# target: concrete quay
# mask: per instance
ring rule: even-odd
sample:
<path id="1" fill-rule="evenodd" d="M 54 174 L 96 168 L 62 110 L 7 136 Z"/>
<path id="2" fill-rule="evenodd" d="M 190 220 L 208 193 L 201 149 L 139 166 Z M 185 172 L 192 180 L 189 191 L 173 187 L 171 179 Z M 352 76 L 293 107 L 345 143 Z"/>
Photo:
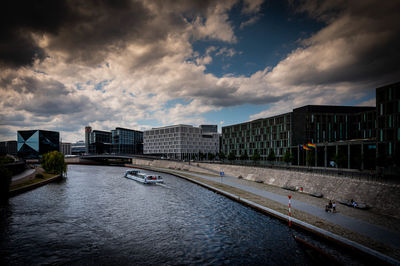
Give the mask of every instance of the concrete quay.
<path id="1" fill-rule="evenodd" d="M 221 166 L 225 169 L 218 169 L 225 172 L 225 176 L 221 178 L 216 175 L 216 171 L 208 165 L 193 163 L 189 165 L 179 162 L 139 160 L 133 159 L 134 166 L 172 173 L 192 180 L 221 191 L 226 194 L 235 195 L 230 198 L 239 198 L 242 203 L 251 202 L 252 207 L 265 208 L 272 211 L 264 211 L 272 215 L 277 216 L 274 212 L 287 219 L 288 209 L 288 200 L 287 195 L 292 195 L 292 214 L 298 226 L 302 227 L 328 238 L 375 256 L 379 257 L 390 264 L 400 264 L 400 220 L 395 216 L 384 215 L 375 207 L 369 210 L 360 210 L 338 204 L 336 213 L 326 213 L 324 209 L 328 199 L 312 197 L 305 193 L 285 190 L 278 186 L 254 181 L 259 181 L 261 177 L 259 173 L 269 169 L 252 169 L 254 174 L 243 175 L 247 172 L 239 169 L 244 167 L 226 166 Z M 306 189 L 308 185 L 320 186 L 323 182 L 322 177 L 316 177 L 316 185 L 311 182 L 303 182 L 308 179 L 304 177 L 299 179 Z M 287 175 L 280 180 L 280 184 L 295 184 L 296 180 L 290 180 L 293 176 Z M 385 184 L 377 183 L 378 189 L 381 193 L 394 188 Z M 354 200 L 365 199 L 362 193 L 357 189 L 352 192 Z M 366 182 L 357 180 L 347 180 L 353 182 Z M 335 182 L 345 183 L 346 180 L 340 180 Z M 242 180 L 236 177 L 242 174 Z M 232 175 L 232 168 L 237 171 Z M 388 204 L 396 205 L 397 201 Z M 244 170 L 251 171 L 252 166 L 248 169 Z M 351 193 L 348 188 L 346 193 Z"/>

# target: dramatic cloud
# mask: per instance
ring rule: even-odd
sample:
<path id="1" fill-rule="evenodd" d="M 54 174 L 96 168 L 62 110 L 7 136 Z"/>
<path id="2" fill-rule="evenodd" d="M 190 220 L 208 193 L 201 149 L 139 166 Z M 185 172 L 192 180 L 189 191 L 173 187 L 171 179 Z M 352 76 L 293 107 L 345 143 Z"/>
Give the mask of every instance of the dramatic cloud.
<path id="1" fill-rule="evenodd" d="M 295 7 L 298 12 L 306 12 L 314 18 L 323 21 L 328 24 L 324 28 L 309 38 L 301 41 L 302 47 L 293 51 L 270 71 L 266 72 L 264 77 L 266 90 L 278 89 L 281 95 L 288 95 L 287 101 L 274 103 L 268 110 L 261 112 L 250 117 L 252 119 L 278 114 L 306 104 L 342 104 L 347 101 L 349 96 L 354 99 L 359 99 L 374 88 L 397 81 L 400 74 L 400 67 L 398 63 L 400 59 L 400 52 L 397 48 L 397 44 L 400 43 L 400 24 L 398 18 L 398 10 L 400 10 L 400 2 L 396 1 L 306 1 Z M 371 100 L 367 102 L 373 104 Z"/>
<path id="2" fill-rule="evenodd" d="M 350 95 L 364 104 L 374 103 L 363 96 L 376 87 L 395 81 L 400 75 L 398 44 L 400 40 L 400 31 L 397 13 L 400 8 L 398 1 L 305 1 L 298 4 L 289 3 L 293 13 L 307 14 L 313 19 L 326 23 L 324 27 L 309 37 L 298 41 L 297 47 L 274 66 L 266 66 L 249 75 L 229 74 L 218 76 L 209 71 L 214 62 L 224 59 L 231 60 L 246 54 L 235 46 L 240 42 L 236 30 L 247 30 L 246 26 L 255 23 L 262 15 L 262 1 L 241 1 L 237 0 L 215 1 L 96 1 L 65 0 L 61 1 L 18 1 L 9 1 L 2 6 L 0 32 L 2 39 L 0 45 L 0 137 L 9 139 L 20 129 L 38 128 L 60 130 L 69 141 L 83 139 L 83 127 L 89 124 L 94 128 L 108 130 L 118 126 L 137 129 L 181 123 L 193 124 L 208 123 L 204 116 L 211 111 L 221 111 L 228 107 L 246 104 L 269 105 L 268 110 L 252 115 L 250 119 L 282 113 L 305 104 L 341 104 L 346 102 Z M 194 48 L 196 42 L 206 44 L 204 52 Z M 232 17 L 233 9 L 240 9 L 240 18 Z"/>

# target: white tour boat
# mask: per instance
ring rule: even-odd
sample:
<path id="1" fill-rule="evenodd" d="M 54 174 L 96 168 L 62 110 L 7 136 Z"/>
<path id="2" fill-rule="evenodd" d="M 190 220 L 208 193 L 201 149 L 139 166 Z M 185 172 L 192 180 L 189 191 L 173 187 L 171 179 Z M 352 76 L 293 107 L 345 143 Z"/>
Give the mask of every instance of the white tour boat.
<path id="1" fill-rule="evenodd" d="M 144 173 L 142 173 L 138 170 L 127 170 L 125 174 L 125 177 L 145 184 L 150 184 L 163 183 L 163 180 L 161 176 L 155 175 L 151 175 Z"/>

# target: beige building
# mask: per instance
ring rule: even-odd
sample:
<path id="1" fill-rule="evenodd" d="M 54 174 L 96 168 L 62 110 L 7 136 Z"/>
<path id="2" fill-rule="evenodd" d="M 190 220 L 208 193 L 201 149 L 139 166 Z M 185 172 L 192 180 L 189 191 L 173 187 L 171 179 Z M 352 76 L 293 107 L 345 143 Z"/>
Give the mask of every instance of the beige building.
<path id="1" fill-rule="evenodd" d="M 172 126 L 162 127 L 144 131 L 143 142 L 144 140 L 144 155 L 156 155 L 173 159 L 187 159 L 198 158 L 200 153 L 205 154 L 211 153 L 215 154 L 219 152 L 219 139 L 220 135 L 217 131 L 217 127 L 215 125 L 215 130 L 210 130 L 209 127 L 204 131 L 202 126 L 198 127 L 194 127 L 190 125 L 174 125 Z"/>
<path id="2" fill-rule="evenodd" d="M 60 145 L 60 152 L 64 154 L 65 155 L 70 155 L 72 154 L 71 151 L 72 146 L 71 143 L 69 143 L 61 142 Z"/>

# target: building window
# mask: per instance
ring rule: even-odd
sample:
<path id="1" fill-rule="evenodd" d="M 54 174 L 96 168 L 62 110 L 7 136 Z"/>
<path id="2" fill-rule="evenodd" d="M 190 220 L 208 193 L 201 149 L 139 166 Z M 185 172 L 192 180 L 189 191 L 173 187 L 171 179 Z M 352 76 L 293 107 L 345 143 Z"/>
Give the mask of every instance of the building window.
<path id="1" fill-rule="evenodd" d="M 392 144 L 393 143 L 389 142 L 389 155 L 392 155 Z"/>
<path id="2" fill-rule="evenodd" d="M 383 115 L 383 105 L 381 102 L 380 107 L 380 115 Z"/>
<path id="3" fill-rule="evenodd" d="M 398 128 L 398 141 L 400 141 L 400 128 Z"/>

